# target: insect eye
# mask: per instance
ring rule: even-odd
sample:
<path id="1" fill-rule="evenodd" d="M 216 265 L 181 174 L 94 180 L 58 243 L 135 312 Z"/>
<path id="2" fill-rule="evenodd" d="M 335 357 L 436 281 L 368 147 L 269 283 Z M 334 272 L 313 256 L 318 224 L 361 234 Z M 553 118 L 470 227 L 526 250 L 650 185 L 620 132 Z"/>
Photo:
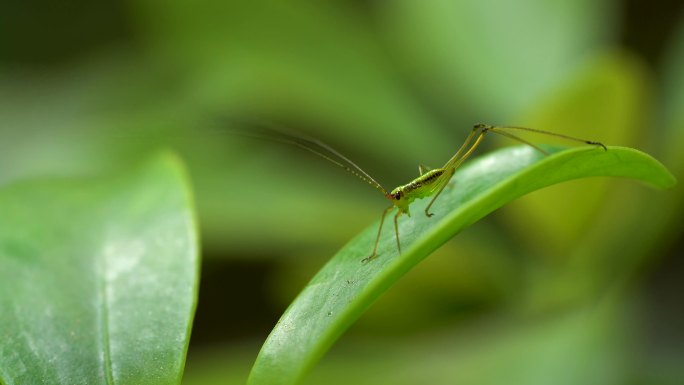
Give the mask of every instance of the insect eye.
<path id="1" fill-rule="evenodd" d="M 394 199 L 396 200 L 400 200 L 401 196 L 401 191 L 398 191 L 398 192 L 394 194 Z"/>

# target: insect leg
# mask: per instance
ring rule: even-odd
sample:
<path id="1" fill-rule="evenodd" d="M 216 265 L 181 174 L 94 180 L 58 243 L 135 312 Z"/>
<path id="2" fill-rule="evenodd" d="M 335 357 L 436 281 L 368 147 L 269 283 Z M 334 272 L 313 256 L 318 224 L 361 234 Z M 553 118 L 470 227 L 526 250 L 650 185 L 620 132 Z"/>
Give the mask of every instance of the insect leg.
<path id="1" fill-rule="evenodd" d="M 421 175 L 421 176 L 431 170 L 431 168 L 422 164 L 418 166 L 419 170 L 419 175 Z"/>
<path id="2" fill-rule="evenodd" d="M 492 126 L 481 124 L 476 124 L 471 132 L 457 152 L 447 163 L 443 168 L 447 171 L 440 177 L 445 179 L 441 184 L 437 192 L 425 210 L 425 214 L 430 218 L 433 214 L 428 211 L 454 174 L 455 170 L 470 156 L 479 145 L 487 132 L 491 131 L 530 146 L 544 154 L 547 154 L 547 152 L 530 142 L 511 133 L 510 131 L 515 130 L 524 131 L 547 135 L 601 147 L 605 150 L 607 150 L 606 146 L 600 142 L 587 140 L 556 133 L 542 130 L 523 127 L 511 126 Z M 472 144 L 470 144 L 475 136 L 477 137 Z"/>
<path id="3" fill-rule="evenodd" d="M 398 219 L 402 211 L 398 210 L 394 217 L 395 236 L 397 244 L 398 253 L 401 254 L 401 250 L 399 234 L 398 229 Z"/>
<path id="4" fill-rule="evenodd" d="M 394 204 L 383 211 L 378 231 L 374 245 L 373 250 L 370 256 L 367 257 L 362 260 L 362 263 L 366 263 L 378 256 L 377 253 L 376 253 L 384 221 L 385 217 L 389 211 L 393 208 L 394 208 Z M 396 223 L 396 216 L 395 218 L 395 225 Z"/>
<path id="5" fill-rule="evenodd" d="M 498 133 L 526 144 L 531 145 L 530 143 L 516 136 L 512 135 L 509 131 L 516 130 L 520 131 L 524 131 L 558 137 L 563 139 L 600 147 L 607 151 L 607 147 L 603 143 L 579 138 L 557 133 L 549 131 L 531 128 L 515 126 L 488 126 L 488 129 L 494 132 Z M 504 132 L 508 132 L 508 135 L 505 135 Z M 533 146 L 533 147 L 537 148 L 539 147 Z"/>
<path id="6" fill-rule="evenodd" d="M 498 134 L 509 138 L 520 142 L 529 146 L 535 149 L 545 155 L 549 154 L 544 150 L 538 146 L 524 139 L 510 133 L 506 131 L 502 130 L 497 127 L 491 127 L 490 130 Z"/>
<path id="7" fill-rule="evenodd" d="M 437 192 L 434 196 L 433 198 L 425 209 L 425 213 L 427 217 L 431 217 L 435 214 L 429 212 L 429 210 L 432 205 L 437 198 L 445 188 L 450 180 L 452 178 L 456 168 L 452 168 L 446 172 L 449 174 L 444 174 L 440 177 L 443 178 L 447 178 L 443 181 L 445 182 L 441 182 L 440 181 L 441 185 Z"/>
<path id="8" fill-rule="evenodd" d="M 444 168 L 446 172 L 439 178 L 445 180 L 438 182 L 441 184 L 439 189 L 433 198 L 425 209 L 426 216 L 430 217 L 434 214 L 429 212 L 429 210 L 455 173 L 456 169 L 470 156 L 479 145 L 483 139 L 486 133 L 490 130 L 490 126 L 476 125 L 466 140 L 457 153 L 457 154 L 448 161 Z M 473 137 L 479 130 L 479 132 L 473 144 L 468 148 L 465 146 L 471 143 Z"/>
<path id="9" fill-rule="evenodd" d="M 462 157 L 462 154 L 467 150 L 471 143 L 477 132 L 481 130 L 486 131 L 485 126 L 480 124 L 474 126 L 470 133 L 465 140 L 457 152 L 447 163 L 444 168 L 446 169 L 448 165 L 452 164 L 456 160 Z M 482 133 L 479 134 L 482 135 Z"/>

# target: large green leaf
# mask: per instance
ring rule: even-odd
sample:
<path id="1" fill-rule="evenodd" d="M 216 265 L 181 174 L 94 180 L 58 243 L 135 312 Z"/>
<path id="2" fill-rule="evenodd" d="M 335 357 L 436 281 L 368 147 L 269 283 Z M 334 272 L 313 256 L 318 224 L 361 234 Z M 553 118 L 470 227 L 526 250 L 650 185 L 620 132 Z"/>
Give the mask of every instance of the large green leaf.
<path id="1" fill-rule="evenodd" d="M 629 383 L 635 372 L 643 370 L 641 365 L 633 366 L 633 346 L 636 333 L 625 320 L 631 317 L 625 305 L 610 298 L 605 300 L 523 321 L 518 317 L 507 317 L 497 312 L 497 320 L 492 322 L 482 319 L 468 326 L 461 324 L 459 328 L 441 327 L 423 331 L 417 335 L 404 335 L 382 340 L 381 344 L 359 338 L 348 338 L 313 370 L 303 383 L 334 385 L 341 384 L 370 385 L 381 384 L 404 385 L 422 384 L 441 385 L 465 384 L 472 385 L 539 385 L 620 384 Z"/>
<path id="2" fill-rule="evenodd" d="M 130 172 L 109 178 L 77 180 L 53 180 L 17 183 L 4 187 L 0 192 L 0 384 L 170 384 L 180 382 L 196 302 L 198 275 L 198 250 L 191 198 L 185 173 L 176 157 L 164 154 Z"/>
<path id="3" fill-rule="evenodd" d="M 521 120 L 524 126 L 545 128 L 577 137 L 590 138 L 607 143 L 630 146 L 648 140 L 638 136 L 645 120 L 648 103 L 649 85 L 641 63 L 629 56 L 612 54 L 597 58 L 585 69 L 569 80 L 566 85 L 540 103 Z M 517 237 L 558 260 L 567 259 L 567 252 L 583 235 L 598 211 L 606 206 L 606 202 L 615 199 L 611 195 L 611 188 L 619 181 L 604 179 L 580 184 L 572 184 L 524 198 L 507 208 L 508 220 L 511 229 Z M 558 202 L 568 203 L 559 206 Z M 556 219 L 562 217 L 562 222 Z"/>
<path id="4" fill-rule="evenodd" d="M 664 121 L 668 124 L 679 123 L 684 119 L 684 112 L 681 110 L 684 105 L 684 70 L 682 70 L 684 63 L 684 12 L 682 12 L 679 17 L 677 26 L 670 40 L 664 56 L 664 66 L 663 70 L 664 76 L 663 88 L 664 86 L 663 113 L 665 117 Z"/>
<path id="5" fill-rule="evenodd" d="M 450 1 L 440 0 L 425 2 L 400 0 L 380 3 L 384 12 L 379 13 L 387 34 L 387 39 L 396 55 L 416 84 L 428 93 L 433 103 L 441 107 L 444 113 L 457 117 L 465 112 L 504 121 L 521 109 L 534 104 L 535 100 L 547 94 L 580 64 L 610 42 L 613 27 L 616 23 L 613 0 L 596 1 L 584 0 L 551 2 L 540 0 L 527 0 L 512 2 L 490 1 Z"/>
<path id="6" fill-rule="evenodd" d="M 663 101 L 662 122 L 669 131 L 663 132 L 664 140 L 663 139 L 665 155 L 664 160 L 669 161 L 678 176 L 684 174 L 684 155 L 680 149 L 684 142 L 684 23 L 684 12 L 682 12 L 680 17 L 678 26 L 666 52 L 663 85 L 664 96 Z"/>
<path id="7" fill-rule="evenodd" d="M 204 108 L 214 108 L 220 112 L 233 111 L 243 114 L 267 116 L 279 115 L 308 122 L 311 127 L 335 137 L 337 143 L 346 143 L 369 152 L 378 153 L 378 142 L 404 154 L 418 155 L 421 145 L 444 149 L 447 145 L 430 140 L 439 128 L 437 120 L 420 105 L 402 82 L 388 56 L 383 54 L 382 43 L 367 20 L 367 16 L 342 2 L 302 2 L 295 5 L 275 0 L 255 0 L 247 2 L 222 2 L 203 0 L 197 2 L 146 0 L 134 4 L 147 40 L 163 57 L 164 62 L 182 63 L 183 73 L 189 80 L 185 93 L 192 96 L 186 108 L 202 103 Z M 403 138 L 418 130 L 423 133 L 408 141 Z"/>
<path id="8" fill-rule="evenodd" d="M 360 261 L 371 252 L 377 224 L 368 228 L 343 248 L 307 285 L 281 318 L 262 348 L 250 376 L 250 384 L 287 384 L 297 382 L 303 375 L 325 352 L 350 324 L 360 316 L 366 308 L 407 271 L 458 232 L 504 204 L 524 194 L 549 185 L 577 178 L 596 176 L 617 176 L 635 178 L 659 188 L 671 187 L 675 182 L 674 177 L 658 162 L 646 154 L 629 148 L 611 147 L 606 152 L 599 148 L 549 149 L 552 154 L 546 158 L 526 146 L 505 149 L 480 158 L 457 172 L 452 181 L 433 208 L 435 216 L 428 219 L 422 212 L 428 200 L 416 202 L 412 207 L 413 217 L 400 220 L 400 232 L 404 253 L 398 256 L 391 224 L 385 228 L 379 246 L 380 257 L 365 265 Z"/>

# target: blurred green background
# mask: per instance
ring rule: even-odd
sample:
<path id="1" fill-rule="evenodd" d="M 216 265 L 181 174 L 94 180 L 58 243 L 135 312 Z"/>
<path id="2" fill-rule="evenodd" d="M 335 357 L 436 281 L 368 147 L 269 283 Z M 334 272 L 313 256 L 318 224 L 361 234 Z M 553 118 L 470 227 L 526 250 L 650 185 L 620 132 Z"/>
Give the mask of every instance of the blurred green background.
<path id="1" fill-rule="evenodd" d="M 533 127 L 641 149 L 661 160 L 681 181 L 684 177 L 684 6 L 681 1 L 592 0 L 450 1 L 342 1 L 288 3 L 281 1 L 166 1 L 94 2 L 75 0 L 66 2 L 33 1 L 0 3 L 0 185 L 26 178 L 98 174 L 139 161 L 158 148 L 173 148 L 187 162 L 195 188 L 204 257 L 199 301 L 183 384 L 243 383 L 260 346 L 284 309 L 310 277 L 352 236 L 377 219 L 386 203 L 376 191 L 300 149 L 234 137 L 221 130 L 230 117 L 265 119 L 320 138 L 341 150 L 389 188 L 416 177 L 418 163 L 438 167 L 453 154 L 475 122 Z M 657 192 L 628 181 L 600 179 L 567 183 L 522 198 L 457 236 L 390 289 L 343 337 L 308 378 L 308 383 L 407 384 L 681 384 L 684 377 L 684 237 L 682 188 Z M 514 144 L 491 137 L 485 147 Z"/>

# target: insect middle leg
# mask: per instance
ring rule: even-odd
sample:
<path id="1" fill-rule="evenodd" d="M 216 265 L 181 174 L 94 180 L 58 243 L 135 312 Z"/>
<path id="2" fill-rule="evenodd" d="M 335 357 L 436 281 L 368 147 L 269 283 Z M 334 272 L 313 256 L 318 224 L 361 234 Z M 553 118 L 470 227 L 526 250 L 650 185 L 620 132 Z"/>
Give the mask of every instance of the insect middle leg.
<path id="1" fill-rule="evenodd" d="M 431 168 L 422 164 L 418 166 L 419 170 L 419 175 L 421 175 L 421 176 L 431 170 Z"/>

